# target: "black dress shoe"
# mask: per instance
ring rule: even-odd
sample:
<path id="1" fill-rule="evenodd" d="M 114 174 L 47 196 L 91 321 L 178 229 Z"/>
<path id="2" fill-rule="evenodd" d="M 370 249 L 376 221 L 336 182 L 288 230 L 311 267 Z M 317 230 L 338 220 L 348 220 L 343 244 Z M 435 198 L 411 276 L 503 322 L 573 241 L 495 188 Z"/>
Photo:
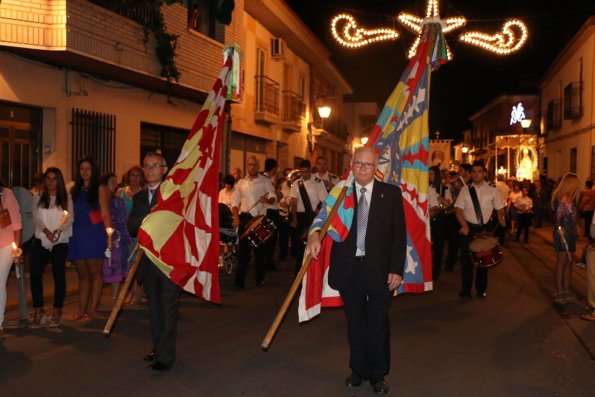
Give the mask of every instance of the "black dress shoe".
<path id="1" fill-rule="evenodd" d="M 154 363 L 147 366 L 146 368 L 151 369 L 157 371 L 166 371 L 170 369 L 170 367 L 169 366 L 158 361 Z"/>
<path id="2" fill-rule="evenodd" d="M 388 385 L 387 384 L 384 380 L 385 379 L 380 379 L 378 380 L 371 381 L 371 383 L 373 388 L 373 392 L 377 394 L 384 394 L 388 393 L 389 389 Z"/>
<path id="3" fill-rule="evenodd" d="M 471 299 L 471 293 L 469 292 L 460 291 L 458 294 L 458 296 L 462 298 Z"/>
<path id="4" fill-rule="evenodd" d="M 484 298 L 487 297 L 487 293 L 485 292 L 478 292 L 477 296 L 480 298 Z"/>
<path id="5" fill-rule="evenodd" d="M 348 387 L 358 387 L 360 386 L 362 382 L 362 378 L 356 373 L 352 372 L 350 376 L 347 377 L 345 381 L 345 385 Z"/>
<path id="6" fill-rule="evenodd" d="M 156 357 L 156 355 L 155 351 L 152 351 L 143 357 L 143 361 L 155 361 Z"/>

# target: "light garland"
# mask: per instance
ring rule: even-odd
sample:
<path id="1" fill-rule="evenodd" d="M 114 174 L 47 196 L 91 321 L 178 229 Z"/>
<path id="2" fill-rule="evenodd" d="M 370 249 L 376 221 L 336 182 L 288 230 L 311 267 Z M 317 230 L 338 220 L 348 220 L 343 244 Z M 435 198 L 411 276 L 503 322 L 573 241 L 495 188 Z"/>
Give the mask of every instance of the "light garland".
<path id="1" fill-rule="evenodd" d="M 480 32 L 466 32 L 458 37 L 461 41 L 496 53 L 500 55 L 507 55 L 517 51 L 525 44 L 528 38 L 528 30 L 525 24 L 516 18 L 508 21 L 502 26 L 502 31 L 492 35 Z M 348 14 L 339 14 L 331 20 L 331 30 L 335 40 L 344 46 L 351 48 L 357 48 L 380 41 L 395 40 L 399 37 L 399 33 L 393 29 L 385 28 L 370 30 L 358 27 L 357 23 L 354 17 Z M 464 17 L 454 17 L 442 19 L 439 14 L 439 0 L 427 0 L 425 19 L 408 13 L 400 13 L 397 17 L 398 21 L 407 29 L 417 35 L 407 54 L 407 58 L 412 58 L 415 54 L 420 41 L 424 25 L 432 23 L 441 24 L 443 34 L 451 32 L 464 26 L 467 22 Z M 446 42 L 446 51 L 448 60 L 452 60 L 453 54 Z"/>
<path id="2" fill-rule="evenodd" d="M 492 35 L 480 32 L 467 32 L 458 38 L 465 43 L 477 46 L 495 53 L 499 55 L 507 55 L 517 51 L 525 44 L 528 38 L 528 30 L 525 24 L 521 21 L 517 19 L 506 21 L 503 26 L 502 31 Z M 516 29 L 520 32 L 520 38 L 515 32 Z"/>
<path id="3" fill-rule="evenodd" d="M 334 37 L 339 43 L 347 47 L 353 48 L 357 48 L 380 41 L 393 40 L 397 39 L 399 37 L 399 33 L 392 29 L 385 28 L 370 30 L 363 28 L 359 28 L 354 18 L 348 14 L 341 14 L 336 16 L 335 16 L 331 22 L 331 30 Z M 337 25 L 344 24 L 341 34 Z"/>

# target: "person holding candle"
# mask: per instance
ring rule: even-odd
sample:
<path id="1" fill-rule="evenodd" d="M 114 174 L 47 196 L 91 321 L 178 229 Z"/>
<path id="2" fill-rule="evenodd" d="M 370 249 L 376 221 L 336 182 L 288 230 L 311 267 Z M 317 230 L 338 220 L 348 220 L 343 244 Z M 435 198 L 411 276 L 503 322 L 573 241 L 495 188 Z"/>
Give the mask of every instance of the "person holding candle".
<path id="1" fill-rule="evenodd" d="M 33 244 L 33 256 L 31 270 L 31 289 L 34 311 L 34 316 L 32 328 L 38 328 L 45 325 L 45 316 L 43 296 L 43 274 L 45 266 L 49 259 L 52 265 L 52 272 L 54 283 L 54 292 L 53 313 L 49 323 L 49 327 L 56 327 L 60 325 L 63 304 L 66 292 L 65 266 L 69 239 L 72 234 L 73 212 L 72 199 L 66 190 L 63 175 L 59 168 L 49 167 L 44 174 L 44 182 L 38 195 L 34 196 L 33 213 L 35 224 L 35 238 Z"/>
<path id="2" fill-rule="evenodd" d="M 117 185 L 117 176 L 113 173 L 106 173 L 102 178 L 101 184 L 107 186 L 110 193 L 110 212 L 112 223 L 112 227 L 106 229 L 108 236 L 108 252 L 106 252 L 107 257 L 103 263 L 103 281 L 112 285 L 112 300 L 116 299 L 119 291 L 120 283 L 124 280 L 128 273 L 129 268 L 128 261 L 128 257 L 130 242 L 130 238 L 127 227 L 127 215 L 126 204 L 122 198 L 114 195 Z"/>
<path id="3" fill-rule="evenodd" d="M 107 186 L 99 184 L 99 172 L 96 164 L 91 157 L 85 157 L 77 162 L 78 170 L 71 193 L 74 211 L 73 233 L 69 240 L 68 257 L 74 261 L 79 279 L 79 309 L 72 320 L 90 320 L 99 317 L 97 310 L 101 295 L 103 285 L 102 266 L 107 244 L 107 237 L 106 228 L 112 227 L 110 211 L 110 192 Z"/>
<path id="4" fill-rule="evenodd" d="M 0 178 L 0 333 L 3 332 L 4 315 L 7 301 L 7 280 L 13 262 L 16 257 L 20 256 L 21 251 L 19 247 L 20 246 L 21 232 L 22 227 L 19 207 L 15 197 L 11 190 L 5 187 L 4 183 Z"/>

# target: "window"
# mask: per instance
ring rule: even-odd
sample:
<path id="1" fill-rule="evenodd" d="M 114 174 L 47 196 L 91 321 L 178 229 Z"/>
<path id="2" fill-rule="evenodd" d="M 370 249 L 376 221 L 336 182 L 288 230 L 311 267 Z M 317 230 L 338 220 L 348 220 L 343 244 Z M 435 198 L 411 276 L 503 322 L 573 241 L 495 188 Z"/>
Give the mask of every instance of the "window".
<path id="1" fill-rule="evenodd" d="M 73 180 L 77 170 L 77 162 L 85 156 L 92 156 L 101 172 L 113 172 L 115 169 L 115 146 L 116 116 L 102 113 L 72 108 L 72 166 Z"/>
<path id="2" fill-rule="evenodd" d="M 548 158 L 546 155 L 543 159 L 543 174 L 546 175 L 548 174 Z"/>
<path id="3" fill-rule="evenodd" d="M 170 169 L 175 163 L 187 138 L 189 131 L 182 129 L 146 123 L 141 123 L 141 149 L 139 165 L 147 152 L 159 152 L 164 156 L 167 165 Z"/>
<path id="4" fill-rule="evenodd" d="M 306 88 L 306 80 L 303 76 L 299 76 L 299 83 L 298 81 L 299 87 L 298 86 L 299 91 L 298 94 L 303 102 L 305 103 L 306 101 L 306 97 L 307 93 Z"/>
<path id="5" fill-rule="evenodd" d="M 188 24 L 189 28 L 222 43 L 224 42 L 224 38 L 225 32 L 224 25 L 216 21 L 215 14 L 211 1 L 205 0 L 185 0 L 188 11 Z"/>
<path id="6" fill-rule="evenodd" d="M 561 126 L 561 123 L 560 100 L 552 100 L 547 104 L 546 125 L 546 131 L 560 130 Z"/>
<path id="7" fill-rule="evenodd" d="M 570 149 L 570 172 L 575 173 L 577 172 L 577 149 L 576 147 Z"/>
<path id="8" fill-rule="evenodd" d="M 582 96 L 582 82 L 570 82 L 564 89 L 564 119 L 577 119 L 583 116 Z"/>

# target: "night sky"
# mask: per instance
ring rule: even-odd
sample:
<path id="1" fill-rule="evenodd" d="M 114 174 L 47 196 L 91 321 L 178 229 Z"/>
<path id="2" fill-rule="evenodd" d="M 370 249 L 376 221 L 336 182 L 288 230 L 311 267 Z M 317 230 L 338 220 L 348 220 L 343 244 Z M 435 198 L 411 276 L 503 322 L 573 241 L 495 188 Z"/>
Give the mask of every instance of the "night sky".
<path id="1" fill-rule="evenodd" d="M 497 96 L 503 94 L 538 93 L 538 83 L 559 52 L 580 28 L 590 15 L 595 15 L 595 2 L 588 0 L 566 0 L 562 1 L 540 0 L 497 1 L 493 0 L 440 0 L 440 17 L 464 16 L 467 20 L 467 25 L 446 35 L 447 40 L 455 58 L 432 74 L 430 109 L 430 130 L 432 138 L 438 129 L 441 133 L 440 137 L 460 140 L 462 131 L 470 127 L 469 117 Z M 346 101 L 376 101 L 382 106 L 394 88 L 407 62 L 405 54 L 415 36 L 392 18 L 404 11 L 421 17 L 425 16 L 426 0 L 285 0 L 332 52 L 332 60 L 350 83 L 354 91 L 352 96 L 346 97 Z M 458 41 L 458 35 L 465 31 L 476 30 L 491 34 L 500 30 L 504 19 L 517 17 L 527 24 L 529 31 L 529 40 L 519 52 L 506 56 L 500 56 L 479 48 Z M 348 49 L 335 42 L 330 31 L 330 21 L 333 16 L 343 11 L 351 13 L 361 26 L 368 28 L 395 27 L 401 34 L 398 40 L 372 45 L 357 49 Z"/>

